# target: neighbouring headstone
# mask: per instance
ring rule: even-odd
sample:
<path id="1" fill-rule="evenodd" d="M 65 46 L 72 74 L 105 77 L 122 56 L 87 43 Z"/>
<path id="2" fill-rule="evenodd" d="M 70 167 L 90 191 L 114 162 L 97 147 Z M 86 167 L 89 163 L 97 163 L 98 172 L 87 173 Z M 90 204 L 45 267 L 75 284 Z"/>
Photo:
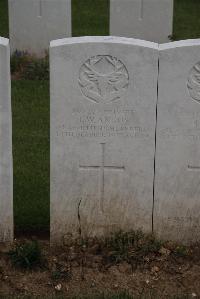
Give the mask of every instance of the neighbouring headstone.
<path id="1" fill-rule="evenodd" d="M 173 35 L 172 34 L 173 20 L 173 0 L 110 0 L 110 35 L 119 36 L 133 37 L 160 43 L 169 41 L 169 36 Z"/>
<path id="2" fill-rule="evenodd" d="M 158 44 L 125 38 L 99 37 L 84 37 L 64 39 L 52 42 L 50 48 L 51 80 L 51 243 L 62 243 L 65 237 L 76 236 L 88 237 L 105 235 L 113 231 L 139 229 L 150 232 L 152 227 L 153 190 L 155 143 L 156 108 L 158 66 Z"/>
<path id="3" fill-rule="evenodd" d="M 34 54 L 38 56 L 44 56 L 49 47 L 50 40 L 57 39 L 71 36 L 71 0 L 9 0 L 9 27 L 10 33 L 11 53 L 15 52 L 16 50 L 24 52 L 29 52 L 30 54 Z"/>
<path id="4" fill-rule="evenodd" d="M 154 214 L 154 231 L 162 238 L 188 243 L 200 240 L 200 40 L 189 40 L 160 45 L 159 79 L 158 84 L 158 110 L 157 131 L 156 168 Z"/>
<path id="5" fill-rule="evenodd" d="M 12 159 L 12 136 L 11 113 L 11 103 L 10 80 L 10 56 L 9 43 L 8 39 L 2 38 L 0 36 L 0 138 L 0 202 L 0 242 L 8 242 L 12 241 L 13 237 L 13 182 Z"/>

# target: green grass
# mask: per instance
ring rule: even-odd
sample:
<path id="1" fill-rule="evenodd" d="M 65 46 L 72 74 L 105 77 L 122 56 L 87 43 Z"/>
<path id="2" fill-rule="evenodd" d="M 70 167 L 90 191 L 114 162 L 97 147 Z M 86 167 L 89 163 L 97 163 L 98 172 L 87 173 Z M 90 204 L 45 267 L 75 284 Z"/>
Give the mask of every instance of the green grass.
<path id="1" fill-rule="evenodd" d="M 8 28 L 8 0 L 0 0 L 0 36 L 4 37 L 8 37 L 9 33 L 7 32 L 9 31 Z"/>
<path id="2" fill-rule="evenodd" d="M 14 245 L 14 246 L 10 251 L 9 249 L 8 255 L 12 264 L 13 267 L 21 269 L 29 269 L 29 270 L 38 268 L 44 266 L 44 261 L 42 255 L 41 249 L 37 241 L 35 240 L 33 241 L 27 241 L 22 243 L 18 243 Z"/>
<path id="3" fill-rule="evenodd" d="M 49 85 L 47 81 L 36 81 L 20 80 L 12 82 L 12 99 L 13 121 L 13 145 L 14 167 L 14 205 L 15 225 L 16 229 L 22 231 L 39 229 L 47 231 L 49 227 Z"/>
<path id="4" fill-rule="evenodd" d="M 175 0 L 174 19 L 174 28 L 173 39 L 178 40 L 196 38 L 200 38 L 200 16 L 199 18 L 200 12 L 200 1 L 198 0 Z"/>
<path id="5" fill-rule="evenodd" d="M 109 35 L 109 0 L 72 0 L 72 28 L 73 36 L 95 35 L 100 36 L 105 35 Z"/>
<path id="6" fill-rule="evenodd" d="M 47 81 L 26 80 L 12 81 L 12 99 L 13 121 L 13 144 L 14 166 L 14 203 L 15 225 L 16 229 L 22 231 L 38 230 L 46 232 L 49 228 L 49 85 Z M 109 0 L 72 0 L 72 4 L 73 36 L 86 35 L 107 35 L 109 31 Z M 200 37 L 200 0 L 175 0 L 174 25 L 174 32 L 173 37 L 175 40 Z M 8 36 L 8 25 L 7 0 L 0 0 L 0 36 Z"/>

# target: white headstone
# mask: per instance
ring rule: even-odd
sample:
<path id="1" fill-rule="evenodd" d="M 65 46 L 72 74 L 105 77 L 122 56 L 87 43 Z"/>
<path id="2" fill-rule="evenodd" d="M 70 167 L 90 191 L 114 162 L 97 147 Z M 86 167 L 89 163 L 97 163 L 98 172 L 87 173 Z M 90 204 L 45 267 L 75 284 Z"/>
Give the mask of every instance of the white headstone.
<path id="1" fill-rule="evenodd" d="M 82 236 L 99 236 L 118 230 L 142 229 L 149 232 L 152 228 L 153 186 L 155 145 L 156 102 L 157 90 L 158 60 L 158 44 L 125 38 L 99 37 L 87 37 L 65 39 L 52 42 L 50 48 L 51 78 L 51 242 L 62 242 L 64 236 L 69 234 L 76 235 L 81 232 Z"/>
<path id="2" fill-rule="evenodd" d="M 200 240 L 200 40 L 188 40 L 161 45 L 160 48 L 158 104 L 157 139 L 156 162 L 155 197 L 154 210 L 154 227 L 155 231 L 161 238 L 170 239 L 187 243 L 198 241 Z"/>
<path id="3" fill-rule="evenodd" d="M 10 80 L 10 56 L 9 43 L 8 39 L 0 38 L 0 242 L 7 242 L 12 241 L 13 237 L 13 182 L 12 159 L 12 138 L 11 115 L 11 103 Z"/>
<path id="4" fill-rule="evenodd" d="M 169 41 L 169 36 L 172 35 L 173 15 L 173 0 L 110 0 L 110 35 L 119 36 L 133 37 L 160 43 Z"/>
<path id="5" fill-rule="evenodd" d="M 26 51 L 32 54 L 39 56 L 44 56 L 46 51 L 48 50 L 50 41 L 54 39 L 57 39 L 71 36 L 71 0 L 9 0 L 9 26 L 10 32 L 11 52 L 20 51 Z"/>

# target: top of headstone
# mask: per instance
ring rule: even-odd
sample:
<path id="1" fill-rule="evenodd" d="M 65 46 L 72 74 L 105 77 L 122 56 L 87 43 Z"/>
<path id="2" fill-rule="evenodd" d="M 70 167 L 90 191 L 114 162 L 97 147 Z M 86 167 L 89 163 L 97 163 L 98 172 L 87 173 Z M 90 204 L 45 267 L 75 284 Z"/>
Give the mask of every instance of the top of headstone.
<path id="1" fill-rule="evenodd" d="M 1 37 L 0 38 L 0 44 L 5 46 L 9 45 L 9 39 Z"/>
<path id="2" fill-rule="evenodd" d="M 173 48 L 185 47 L 194 46 L 199 46 L 200 44 L 200 39 L 190 39 L 186 40 L 182 40 L 168 43 L 162 44 L 159 45 L 159 49 L 161 50 L 165 50 Z"/>
<path id="3" fill-rule="evenodd" d="M 118 43 L 124 44 L 128 44 L 138 46 L 146 47 L 154 49 L 158 49 L 158 44 L 153 42 L 131 38 L 120 37 L 110 36 L 86 36 L 82 37 L 77 37 L 60 39 L 51 41 L 50 46 L 51 47 L 63 46 L 68 44 L 87 43 L 102 43 L 106 42 L 120 44 Z"/>

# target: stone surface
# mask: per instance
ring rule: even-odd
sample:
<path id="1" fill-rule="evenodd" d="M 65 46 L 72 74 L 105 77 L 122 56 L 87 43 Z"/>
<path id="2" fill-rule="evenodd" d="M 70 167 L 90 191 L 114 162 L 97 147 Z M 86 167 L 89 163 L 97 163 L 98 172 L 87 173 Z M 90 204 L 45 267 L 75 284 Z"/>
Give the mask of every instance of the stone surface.
<path id="1" fill-rule="evenodd" d="M 38 56 L 44 56 L 46 51 L 49 49 L 49 44 L 51 40 L 56 39 L 67 37 L 71 36 L 71 0 L 9 0 L 9 27 L 10 33 L 11 53 L 15 52 L 16 50 L 23 51 L 27 51 L 32 54 L 36 54 Z"/>
<path id="2" fill-rule="evenodd" d="M 51 75 L 51 243 L 62 243 L 66 236 L 99 236 L 117 230 L 142 229 L 149 232 L 152 228 L 153 188 L 155 144 L 156 108 L 158 64 L 158 44 L 125 38 L 99 37 L 65 39 L 51 42 L 50 51 Z"/>
<path id="3" fill-rule="evenodd" d="M 172 35 L 173 15 L 173 0 L 110 0 L 110 35 L 119 36 L 133 37 L 160 43 L 169 41 L 169 36 Z"/>
<path id="4" fill-rule="evenodd" d="M 11 103 L 10 80 L 10 55 L 9 44 L 8 40 L 0 37 L 0 134 L 1 138 L 0 145 L 0 242 L 7 242 L 12 241 L 13 237 L 13 188 L 12 153 L 12 138 L 11 115 Z"/>
<path id="5" fill-rule="evenodd" d="M 158 84 L 159 88 L 158 99 L 157 141 L 156 158 L 155 202 L 154 205 L 154 231 L 162 238 L 189 243 L 200 239 L 200 40 L 189 40 L 185 41 L 171 43 L 160 46 L 159 79 Z"/>

